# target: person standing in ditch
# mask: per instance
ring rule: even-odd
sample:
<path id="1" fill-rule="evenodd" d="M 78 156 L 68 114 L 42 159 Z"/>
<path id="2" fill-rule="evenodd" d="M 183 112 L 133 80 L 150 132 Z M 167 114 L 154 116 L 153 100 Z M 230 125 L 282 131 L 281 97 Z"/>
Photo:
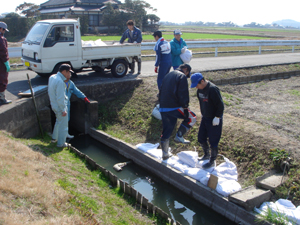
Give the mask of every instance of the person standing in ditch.
<path id="1" fill-rule="evenodd" d="M 198 141 L 203 149 L 204 155 L 200 160 L 210 160 L 202 166 L 204 170 L 205 169 L 215 166 L 215 161 L 217 157 L 218 153 L 218 144 L 220 140 L 222 131 L 224 105 L 220 91 L 218 87 L 204 78 L 201 73 L 196 73 L 191 76 L 191 89 L 196 87 L 197 91 L 197 96 L 200 104 L 200 108 L 202 116 L 201 124 L 200 125 L 198 135 Z M 211 149 L 211 154 L 210 156 L 207 140 L 208 138 Z"/>
<path id="2" fill-rule="evenodd" d="M 174 30 L 174 38 L 171 42 L 170 40 L 171 49 L 172 61 L 172 65 L 174 70 L 178 68 L 179 66 L 179 65 L 183 64 L 183 62 L 180 57 L 180 55 L 186 51 L 187 47 L 186 43 L 181 37 L 182 34 L 180 30 L 179 29 L 175 29 L 177 30 Z"/>
<path id="3" fill-rule="evenodd" d="M 171 155 L 169 152 L 169 139 L 175 126 L 176 126 L 178 118 L 183 120 L 177 132 L 174 141 L 185 144 L 191 143 L 183 138 L 183 136 L 196 122 L 196 115 L 188 109 L 189 103 L 189 95 L 188 82 L 187 80 L 190 76 L 191 69 L 190 65 L 186 64 L 182 64 L 175 70 L 167 74 L 163 79 L 159 94 L 160 111 L 163 125 L 163 129 L 161 137 L 161 141 L 162 155 L 163 160 L 168 159 Z"/>
<path id="4" fill-rule="evenodd" d="M 77 88 L 73 81 L 70 80 L 71 77 L 67 78 L 64 82 L 65 82 L 66 90 L 66 95 L 68 99 L 67 109 L 69 110 L 67 111 L 68 117 L 68 121 L 70 121 L 70 101 L 72 94 L 75 94 L 78 98 L 83 99 L 86 103 L 90 103 L 89 99 Z M 69 131 L 67 134 L 67 138 L 71 139 L 75 137 L 74 136 L 69 134 Z"/>
<path id="5" fill-rule="evenodd" d="M 0 105 L 7 104 L 8 104 L 12 102 L 11 100 L 7 100 L 5 96 L 5 91 L 7 87 L 8 81 L 8 74 L 10 70 L 9 58 L 8 51 L 8 46 L 6 38 L 5 39 L 4 35 L 6 31 L 9 32 L 9 31 L 7 28 L 7 24 L 3 22 L 0 22 Z"/>
<path id="6" fill-rule="evenodd" d="M 50 100 L 51 107 L 55 114 L 56 118 L 55 126 L 54 127 L 52 137 L 52 142 L 57 142 L 57 147 L 67 147 L 70 145 L 66 143 L 66 139 L 68 132 L 68 98 L 66 94 L 66 86 L 64 81 L 70 79 L 72 70 L 70 64 L 62 64 L 59 68 L 59 72 L 56 74 L 50 76 L 48 84 L 48 93 Z"/>
<path id="7" fill-rule="evenodd" d="M 135 26 L 133 20 L 128 20 L 127 22 L 127 26 L 128 28 L 123 34 L 120 40 L 120 43 L 123 44 L 126 38 L 127 39 L 128 37 L 128 43 L 140 44 L 142 41 L 142 34 L 140 30 Z M 142 73 L 141 72 L 141 58 L 138 58 L 136 55 L 134 58 L 133 56 L 132 62 L 129 67 L 130 67 L 131 71 L 128 73 L 134 74 L 135 70 L 135 61 L 139 62 L 138 63 L 138 74 Z"/>
<path id="8" fill-rule="evenodd" d="M 158 89 L 160 89 L 163 80 L 166 74 L 168 74 L 171 68 L 172 64 L 171 52 L 171 48 L 170 43 L 165 40 L 162 36 L 162 32 L 160 31 L 155 31 L 153 34 L 155 41 L 156 39 L 156 44 L 154 48 L 154 51 L 156 51 L 155 71 L 155 73 L 158 73 L 157 80 Z"/>

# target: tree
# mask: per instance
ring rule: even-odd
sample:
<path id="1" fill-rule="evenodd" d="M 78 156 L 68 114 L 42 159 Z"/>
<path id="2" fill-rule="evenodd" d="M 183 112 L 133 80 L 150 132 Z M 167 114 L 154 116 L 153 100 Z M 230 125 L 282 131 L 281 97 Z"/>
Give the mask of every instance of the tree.
<path id="1" fill-rule="evenodd" d="M 150 23 L 151 25 L 159 22 L 160 20 L 160 18 L 154 14 L 148 14 L 147 17 L 148 20 L 150 20 Z"/>
<path id="2" fill-rule="evenodd" d="M 132 17 L 131 19 L 135 21 L 136 24 L 142 31 L 143 23 L 145 20 L 146 22 L 145 18 L 147 14 L 147 10 L 158 11 L 152 7 L 151 6 L 150 4 L 145 1 L 141 0 L 125 0 L 125 2 L 122 7 L 124 9 L 129 13 L 131 13 Z"/>
<path id="3" fill-rule="evenodd" d="M 117 24 L 117 20 L 119 15 L 118 11 L 114 9 L 111 3 L 107 3 L 103 15 L 102 19 L 102 23 L 107 26 L 108 26 L 108 33 L 110 33 L 110 30 L 111 26 L 115 26 Z"/>
<path id="4" fill-rule="evenodd" d="M 33 3 L 28 3 L 24 2 L 24 3 L 19 5 L 19 6 L 16 7 L 15 11 L 18 12 L 19 12 L 24 15 L 28 18 L 29 17 L 37 16 L 39 13 L 38 8 L 39 10 L 39 5 L 37 5 Z"/>
<path id="5" fill-rule="evenodd" d="M 4 17 L 7 18 L 18 18 L 22 17 L 18 14 L 13 12 L 9 13 Z"/>

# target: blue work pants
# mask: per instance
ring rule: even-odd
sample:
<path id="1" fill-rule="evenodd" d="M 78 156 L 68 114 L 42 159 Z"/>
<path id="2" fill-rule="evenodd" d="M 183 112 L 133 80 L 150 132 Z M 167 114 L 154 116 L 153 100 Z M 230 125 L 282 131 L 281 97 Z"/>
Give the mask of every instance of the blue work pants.
<path id="1" fill-rule="evenodd" d="M 184 118 L 184 112 L 183 108 L 179 108 L 179 109 L 167 112 L 161 112 L 163 126 L 163 130 L 161 138 L 162 140 L 169 139 L 177 122 L 177 119 L 184 119 L 181 125 L 189 129 L 196 123 L 196 118 L 197 120 L 195 113 L 189 110 L 189 116 L 188 118 Z"/>
<path id="2" fill-rule="evenodd" d="M 56 120 L 55 125 L 53 130 L 52 139 L 58 140 L 57 141 L 57 146 L 61 146 L 66 142 L 66 138 L 68 133 L 68 115 L 64 116 L 62 116 L 62 112 L 58 112 L 54 111 L 54 112 L 56 116 Z"/>
<path id="3" fill-rule="evenodd" d="M 162 84 L 162 81 L 166 74 L 168 74 L 172 66 L 172 62 L 164 62 L 160 64 L 158 70 L 158 72 L 157 81 L 158 88 L 159 90 Z"/>

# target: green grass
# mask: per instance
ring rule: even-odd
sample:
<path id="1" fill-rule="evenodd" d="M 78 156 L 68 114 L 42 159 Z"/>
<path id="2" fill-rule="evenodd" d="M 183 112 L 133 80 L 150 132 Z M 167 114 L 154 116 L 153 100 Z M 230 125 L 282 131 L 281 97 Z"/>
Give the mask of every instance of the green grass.
<path id="1" fill-rule="evenodd" d="M 260 37 L 247 36 L 218 34 L 211 34 L 191 33 L 185 33 L 182 37 L 186 40 L 207 40 L 222 39 L 226 40 L 231 39 L 239 39 L 237 40 L 248 39 L 252 40 L 255 39 L 265 39 Z M 82 36 L 82 40 L 86 41 L 91 40 L 95 41 L 96 40 L 100 39 L 103 41 L 119 41 L 121 38 L 121 36 Z M 163 37 L 167 40 L 172 40 L 174 37 L 172 33 L 171 32 L 165 33 L 163 31 Z M 143 35 L 143 41 L 155 41 L 152 35 Z"/>

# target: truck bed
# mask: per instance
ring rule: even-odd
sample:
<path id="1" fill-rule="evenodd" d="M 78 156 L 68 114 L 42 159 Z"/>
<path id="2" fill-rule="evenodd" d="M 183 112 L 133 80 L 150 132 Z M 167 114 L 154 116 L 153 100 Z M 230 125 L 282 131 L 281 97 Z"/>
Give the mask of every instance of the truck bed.
<path id="1" fill-rule="evenodd" d="M 141 45 L 133 44 L 124 44 L 120 45 L 114 45 L 100 46 L 96 46 L 82 47 L 82 56 L 83 60 L 92 60 L 99 59 L 116 58 L 125 57 L 136 56 L 140 56 L 141 54 Z"/>

